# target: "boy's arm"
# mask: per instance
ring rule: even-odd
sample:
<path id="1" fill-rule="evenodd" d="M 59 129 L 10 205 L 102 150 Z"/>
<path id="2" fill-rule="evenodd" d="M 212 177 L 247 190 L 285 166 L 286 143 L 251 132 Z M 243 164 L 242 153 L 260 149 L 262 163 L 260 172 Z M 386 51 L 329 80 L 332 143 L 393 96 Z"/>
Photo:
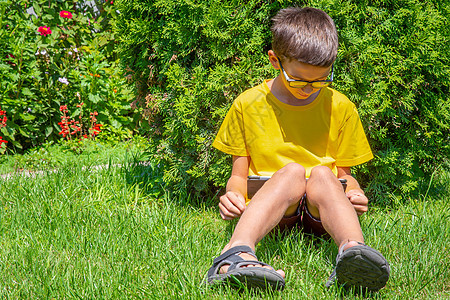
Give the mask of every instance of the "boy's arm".
<path id="1" fill-rule="evenodd" d="M 358 215 L 359 216 L 368 210 L 368 200 L 356 179 L 351 175 L 351 167 L 337 167 L 338 173 L 338 178 L 346 179 L 347 181 L 346 195 L 354 207 Z"/>
<path id="2" fill-rule="evenodd" d="M 228 181 L 226 188 L 226 193 L 220 197 L 219 208 L 221 217 L 225 220 L 230 220 L 240 216 L 244 211 L 246 207 L 245 202 L 245 195 L 247 191 L 247 179 L 250 162 L 250 156 L 233 156 L 233 162 L 232 173 Z"/>

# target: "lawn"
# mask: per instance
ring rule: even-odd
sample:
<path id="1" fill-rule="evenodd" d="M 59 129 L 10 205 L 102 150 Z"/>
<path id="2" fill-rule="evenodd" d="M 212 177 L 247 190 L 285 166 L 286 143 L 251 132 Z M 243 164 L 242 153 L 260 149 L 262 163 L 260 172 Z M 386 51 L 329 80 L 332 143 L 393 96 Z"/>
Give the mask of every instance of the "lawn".
<path id="1" fill-rule="evenodd" d="M 55 171 L 36 176 L 14 176 L 0 182 L 0 294 L 2 299 L 42 298 L 55 299 L 69 298 L 98 299 L 110 298 L 177 299 L 313 299 L 360 299 L 364 296 L 345 291 L 336 286 L 326 291 L 324 284 L 332 269 L 337 249 L 331 242 L 315 239 L 296 231 L 282 238 L 267 237 L 258 245 L 256 253 L 260 259 L 286 271 L 286 289 L 282 292 L 247 290 L 238 291 L 224 286 L 212 287 L 203 284 L 207 270 L 231 235 L 234 223 L 221 220 L 216 207 L 216 199 L 199 200 L 186 197 L 174 199 L 168 190 L 164 196 L 156 194 L 161 184 L 154 178 L 158 171 L 156 167 L 136 164 L 140 156 L 131 150 L 123 152 L 104 146 L 102 159 L 91 155 L 83 156 L 69 155 L 60 161 Z M 374 206 L 360 220 L 368 244 L 382 252 L 391 264 L 391 278 L 386 287 L 379 292 L 365 296 L 377 299 L 450 299 L 450 203 L 446 195 L 431 195 L 424 192 L 423 196 L 405 203 L 393 204 L 389 207 Z M 93 169 L 94 164 L 116 162 L 122 164 L 100 169 Z M 0 170 L 10 170 L 12 158 L 3 160 Z M 56 148 L 49 147 L 47 151 L 52 155 Z M 438 180 L 449 182 L 450 176 Z"/>

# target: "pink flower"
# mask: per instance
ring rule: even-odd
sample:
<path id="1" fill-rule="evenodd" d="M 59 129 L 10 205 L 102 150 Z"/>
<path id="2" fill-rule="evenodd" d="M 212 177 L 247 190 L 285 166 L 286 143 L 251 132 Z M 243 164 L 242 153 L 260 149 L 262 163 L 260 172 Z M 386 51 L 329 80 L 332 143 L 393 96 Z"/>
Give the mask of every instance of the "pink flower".
<path id="1" fill-rule="evenodd" d="M 65 18 L 72 19 L 72 13 L 68 11 L 61 11 L 59 15 L 61 16 L 59 17 Z"/>
<path id="2" fill-rule="evenodd" d="M 50 28 L 50 27 L 45 26 L 41 26 L 38 28 L 38 32 L 40 32 L 40 34 L 46 36 L 51 34 L 52 32 Z"/>

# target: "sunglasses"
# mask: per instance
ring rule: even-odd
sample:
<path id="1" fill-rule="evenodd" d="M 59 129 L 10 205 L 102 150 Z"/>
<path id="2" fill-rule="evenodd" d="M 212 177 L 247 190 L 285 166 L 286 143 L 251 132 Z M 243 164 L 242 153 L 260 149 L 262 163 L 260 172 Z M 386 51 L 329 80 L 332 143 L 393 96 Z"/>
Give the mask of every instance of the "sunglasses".
<path id="1" fill-rule="evenodd" d="M 322 88 L 327 87 L 333 82 L 334 66 L 334 64 L 332 65 L 331 76 L 329 80 L 308 81 L 300 80 L 296 80 L 289 77 L 289 76 L 284 69 L 281 63 L 281 59 L 278 59 L 282 71 L 284 75 L 286 80 L 291 88 L 302 88 L 309 84 L 314 88 L 318 89 Z"/>

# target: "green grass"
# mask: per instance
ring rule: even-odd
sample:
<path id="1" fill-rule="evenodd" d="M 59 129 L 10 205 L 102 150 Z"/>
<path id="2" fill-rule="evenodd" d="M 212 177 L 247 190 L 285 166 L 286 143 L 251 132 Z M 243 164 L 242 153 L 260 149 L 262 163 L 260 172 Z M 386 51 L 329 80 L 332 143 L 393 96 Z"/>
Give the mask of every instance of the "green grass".
<path id="1" fill-rule="evenodd" d="M 136 136 L 128 142 L 114 143 L 114 144 L 98 141 L 86 140 L 80 141 L 76 140 L 72 141 L 65 141 L 56 144 L 52 143 L 45 144 L 37 148 L 30 149 L 24 154 L 8 154 L 0 155 L 0 174 L 5 174 L 25 170 L 31 171 L 44 170 L 49 170 L 58 168 L 68 163 L 77 163 L 83 165 L 93 165 L 116 164 L 128 160 L 131 153 L 144 150 L 147 146 L 146 139 Z"/>
<path id="2" fill-rule="evenodd" d="M 158 168 L 130 165 L 99 170 L 83 169 L 82 164 L 68 159 L 56 172 L 30 178 L 20 176 L 0 181 L 0 298 L 5 299 L 29 298 L 138 299 L 360 299 L 367 297 L 377 299 L 450 299 L 450 203 L 446 196 L 418 199 L 392 208 L 374 207 L 360 219 L 367 243 L 382 252 L 391 264 L 391 278 L 386 287 L 379 292 L 364 296 L 347 292 L 335 286 L 326 291 L 324 284 L 332 269 L 337 249 L 331 242 L 314 239 L 295 231 L 282 238 L 265 238 L 257 247 L 257 254 L 260 259 L 286 271 L 286 289 L 282 292 L 251 290 L 237 291 L 226 286 L 212 287 L 203 284 L 206 272 L 232 234 L 233 222 L 221 221 L 213 198 L 202 202 L 186 198 L 179 200 L 171 198 L 169 194 L 158 198 L 153 191 L 160 184 L 152 179 Z M 86 165 L 94 165 L 86 159 Z"/>

